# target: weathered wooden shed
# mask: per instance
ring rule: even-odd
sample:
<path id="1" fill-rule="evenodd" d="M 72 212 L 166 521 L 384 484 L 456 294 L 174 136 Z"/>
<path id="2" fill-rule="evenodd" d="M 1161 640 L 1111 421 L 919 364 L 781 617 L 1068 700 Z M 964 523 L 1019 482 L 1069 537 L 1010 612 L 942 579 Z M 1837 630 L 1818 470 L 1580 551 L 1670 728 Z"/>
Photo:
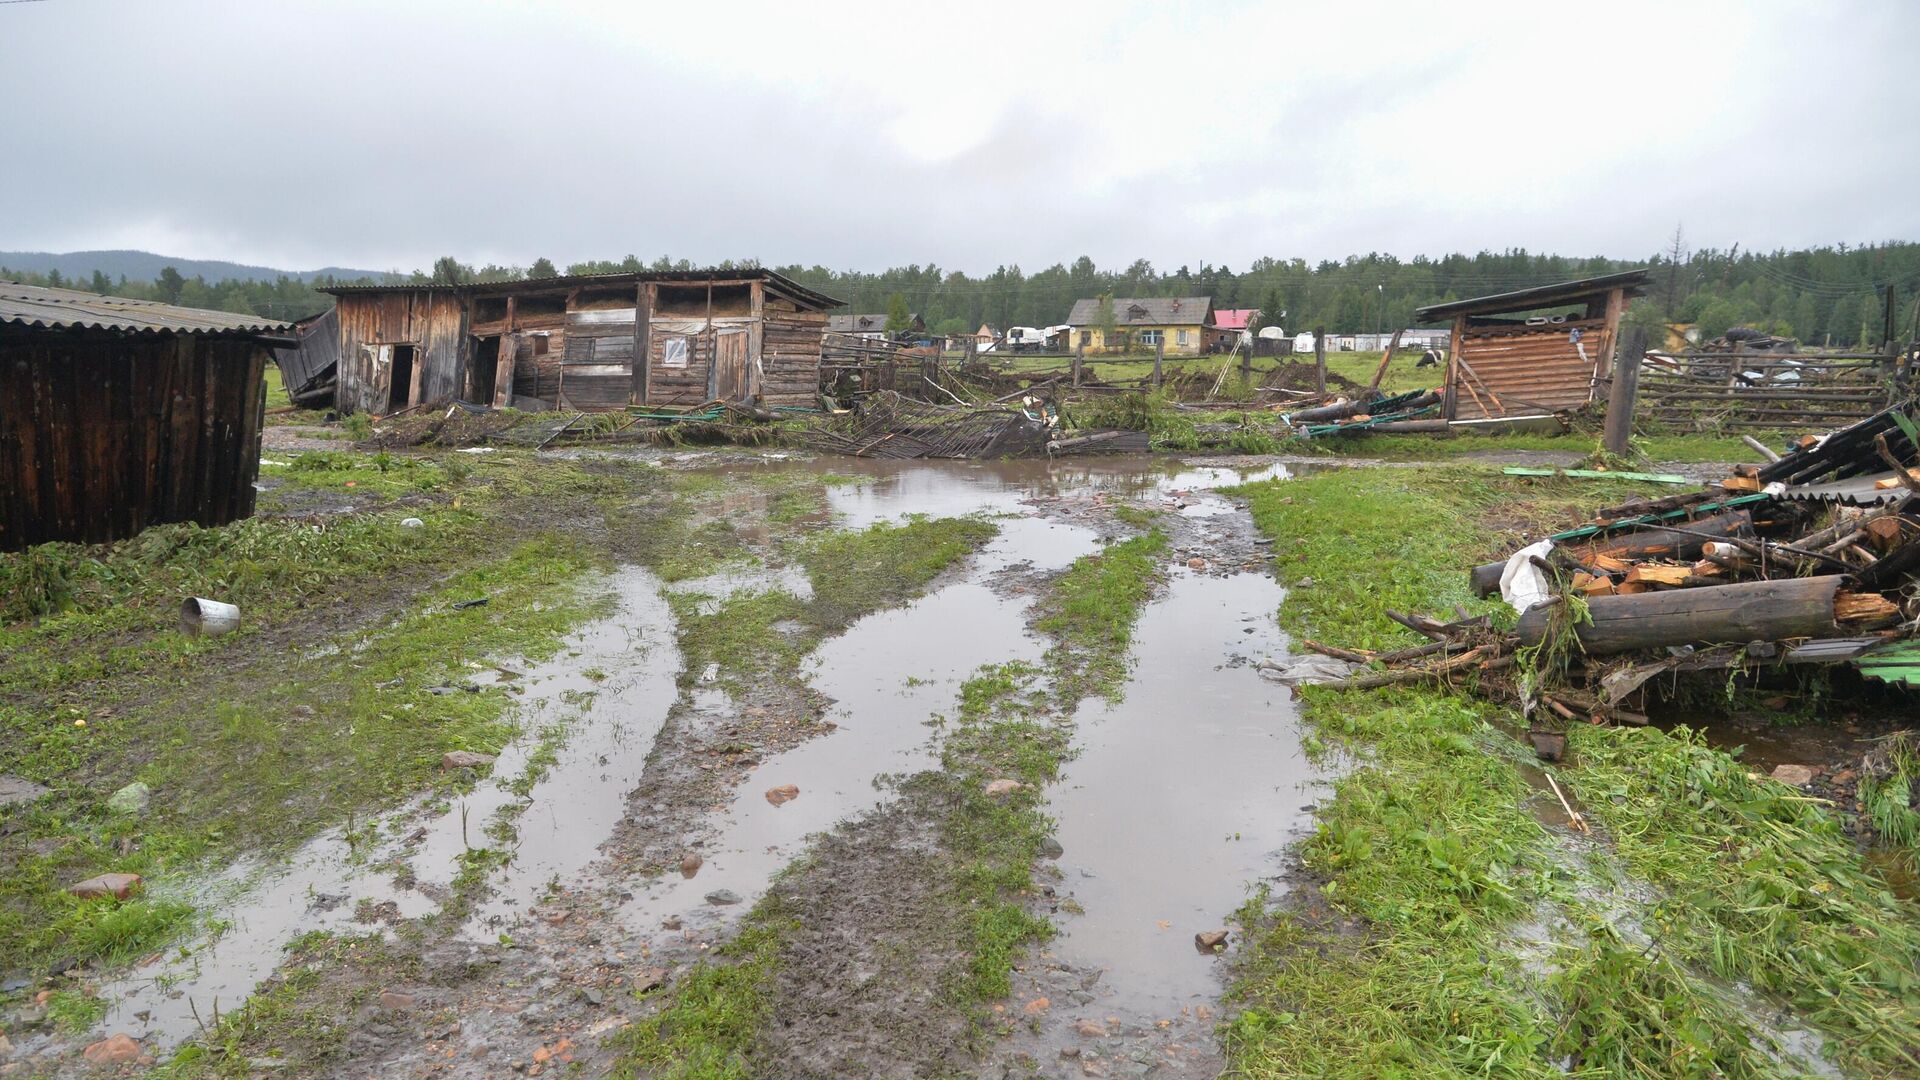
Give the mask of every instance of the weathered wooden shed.
<path id="1" fill-rule="evenodd" d="M 58 540 L 101 542 L 129 537 L 153 524 L 190 521 L 213 527 L 253 513 L 265 398 L 263 371 L 273 346 L 288 344 L 288 324 L 247 316 L 55 289 L 0 282 L 0 551 Z"/>
<path id="2" fill-rule="evenodd" d="M 1443 415 L 1450 420 L 1535 416 L 1575 409 L 1593 400 L 1607 379 L 1619 324 L 1627 300 L 1644 292 L 1647 270 L 1641 269 L 1426 307 L 1415 312 L 1416 322 L 1451 321 L 1450 352 L 1444 387 Z"/>
<path id="3" fill-rule="evenodd" d="M 756 402 L 769 406 L 810 406 L 817 400 L 825 312 L 840 303 L 768 270 L 746 269 L 605 274 L 464 285 L 341 286 L 326 290 L 336 298 L 339 406 L 384 415 L 418 405 L 457 399 L 498 406 L 610 409 L 631 405 L 694 406 L 715 400 Z"/>

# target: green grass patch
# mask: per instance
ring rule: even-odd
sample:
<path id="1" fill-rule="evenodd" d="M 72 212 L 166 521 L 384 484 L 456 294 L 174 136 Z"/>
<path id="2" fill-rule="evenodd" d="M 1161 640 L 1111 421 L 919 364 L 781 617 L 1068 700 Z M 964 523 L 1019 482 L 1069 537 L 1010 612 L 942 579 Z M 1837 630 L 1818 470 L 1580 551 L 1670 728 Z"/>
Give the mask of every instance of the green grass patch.
<path id="1" fill-rule="evenodd" d="M 863 616 L 899 602 L 899 598 L 917 593 L 942 572 L 981 547 L 996 535 L 999 528 L 990 522 L 972 518 L 916 519 L 899 526 L 881 521 L 864 530 L 826 532 L 796 545 L 795 554 L 806 570 L 813 590 L 807 619 L 824 632 L 838 631 Z"/>
<path id="2" fill-rule="evenodd" d="M 1164 574 L 1159 562 L 1167 549 L 1166 535 L 1157 530 L 1108 545 L 1101 551 L 1077 560 L 1044 599 L 1039 628 L 1057 639 L 1050 653 L 1058 696 L 1070 705 L 1084 695 L 1096 693 L 1115 698 L 1124 683 L 1133 627 L 1141 609 Z"/>

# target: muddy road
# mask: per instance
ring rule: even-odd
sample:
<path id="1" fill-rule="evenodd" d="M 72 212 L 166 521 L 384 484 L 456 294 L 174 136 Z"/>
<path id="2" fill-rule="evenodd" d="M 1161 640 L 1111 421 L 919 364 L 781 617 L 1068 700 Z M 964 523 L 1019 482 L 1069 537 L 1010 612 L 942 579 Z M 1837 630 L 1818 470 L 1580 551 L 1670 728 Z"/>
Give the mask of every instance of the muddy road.
<path id="1" fill-rule="evenodd" d="M 707 572 L 622 565 L 587 581 L 598 612 L 547 662 L 499 655 L 435 694 L 511 693 L 519 734 L 456 796 L 437 793 L 317 836 L 288 856 L 236 864 L 210 880 L 161 883 L 212 916 L 214 931 L 95 987 L 104 1013 L 84 1034 L 21 1033 L 11 1062 L 54 1074 L 81 1070 L 79 1047 L 119 1033 L 186 1074 L 494 1076 L 555 1070 L 670 1072 L 633 1034 L 684 1004 L 681 985 L 743 962 L 736 939 L 780 921 L 779 964 L 756 988 L 744 1055 L 752 1075 L 1215 1075 L 1223 961 L 1194 935 L 1224 928 L 1254 886 L 1279 876 L 1284 851 L 1308 824 L 1320 776 L 1303 754 L 1287 687 L 1262 676 L 1260 661 L 1288 652 L 1274 619 L 1281 597 L 1246 513 L 1216 488 L 1289 475 L 1282 464 L 804 461 L 737 455 L 660 457 L 660 467 L 700 473 L 716 492 L 682 528 L 723 527 L 730 548 Z M 1045 625 L 1053 586 L 1112 542 L 1156 538 L 1120 675 L 1097 692 L 1040 709 L 1060 745 L 1053 781 L 1028 796 L 1046 834 L 1016 903 L 1040 926 L 1008 954 L 1012 981 L 993 1001 L 955 992 L 969 965 L 967 857 L 955 852 L 958 712 L 981 671 L 1059 671 L 1076 646 Z M 782 537 L 858 533 L 969 521 L 980 539 L 922 585 L 846 610 L 845 586 Z M 797 483 L 819 484 L 825 503 L 796 510 L 782 495 Z"/>

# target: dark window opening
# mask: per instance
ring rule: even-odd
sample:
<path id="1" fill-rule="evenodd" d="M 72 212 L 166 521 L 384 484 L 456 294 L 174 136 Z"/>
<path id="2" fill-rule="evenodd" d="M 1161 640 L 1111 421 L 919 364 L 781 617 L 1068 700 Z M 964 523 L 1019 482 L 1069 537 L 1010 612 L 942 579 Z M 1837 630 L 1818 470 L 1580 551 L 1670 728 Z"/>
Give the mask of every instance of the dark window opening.
<path id="1" fill-rule="evenodd" d="M 410 398 L 414 370 L 415 350 L 413 345 L 394 345 L 390 371 L 389 398 L 386 412 L 390 414 L 405 409 L 412 403 Z"/>
<path id="2" fill-rule="evenodd" d="M 472 318 L 475 323 L 497 322 L 505 319 L 507 314 L 507 299 L 503 297 L 482 297 L 475 300 Z"/>
<path id="3" fill-rule="evenodd" d="M 521 296 L 516 299 L 516 319 L 544 315 L 563 315 L 566 310 L 566 295 Z"/>
<path id="4" fill-rule="evenodd" d="M 711 313 L 716 317 L 738 317 L 751 315 L 751 286 L 747 284 L 712 286 L 697 284 L 659 285 L 653 312 L 655 316 L 694 317 L 705 317 L 709 310 L 709 293 L 711 290 Z"/>

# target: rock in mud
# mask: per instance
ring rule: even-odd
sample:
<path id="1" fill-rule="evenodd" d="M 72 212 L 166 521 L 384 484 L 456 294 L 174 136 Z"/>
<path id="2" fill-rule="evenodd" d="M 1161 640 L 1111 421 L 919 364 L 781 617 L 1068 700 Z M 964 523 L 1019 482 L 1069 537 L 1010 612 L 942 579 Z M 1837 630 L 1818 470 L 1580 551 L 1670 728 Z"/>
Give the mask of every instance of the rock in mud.
<path id="1" fill-rule="evenodd" d="M 142 881 L 141 875 L 127 873 L 107 873 L 70 885 L 67 891 L 79 899 L 98 899 L 105 898 L 126 899 Z"/>
<path id="2" fill-rule="evenodd" d="M 1059 841 L 1052 837 L 1045 837 L 1039 842 L 1038 851 L 1041 857 L 1049 859 L 1060 859 L 1064 854 L 1064 850 Z"/>
<path id="3" fill-rule="evenodd" d="M 1205 559 L 1197 556 L 1187 559 L 1187 565 L 1191 570 L 1200 571 L 1204 571 L 1207 567 L 1207 563 Z"/>
<path id="4" fill-rule="evenodd" d="M 1228 931 L 1220 929 L 1197 933 L 1194 940 L 1198 951 L 1209 955 L 1224 951 L 1229 937 Z"/>
<path id="5" fill-rule="evenodd" d="M 668 973 L 666 967 L 648 967 L 635 972 L 632 979 L 632 989 L 634 993 L 643 993 L 666 985 Z"/>
<path id="6" fill-rule="evenodd" d="M 1790 786 L 1803 788 L 1811 784 L 1815 777 L 1815 770 L 1807 765 L 1793 764 L 1782 764 L 1775 767 L 1771 775 L 1772 779 Z"/>
<path id="7" fill-rule="evenodd" d="M 705 899 L 707 903 L 720 906 L 736 904 L 742 902 L 742 897 L 736 892 L 726 889 L 718 889 L 706 894 Z"/>
<path id="8" fill-rule="evenodd" d="M 1050 1009 L 1051 1003 L 1047 997 L 1040 997 L 1028 1002 L 1023 1008 L 1023 1012 L 1029 1016 L 1037 1016 L 1045 1013 Z"/>
<path id="9" fill-rule="evenodd" d="M 497 760 L 494 756 L 476 752 L 475 751 L 450 751 L 444 754 L 440 766 L 443 771 L 451 771 L 461 769 L 476 769 L 492 765 Z"/>
<path id="10" fill-rule="evenodd" d="M 703 866 L 703 858 L 695 853 L 688 853 L 683 858 L 680 864 L 680 870 L 684 877 L 689 879 L 695 876 Z"/>
<path id="11" fill-rule="evenodd" d="M 1092 1019 L 1082 1019 L 1076 1024 L 1075 1031 L 1084 1038 L 1103 1038 L 1108 1035 L 1108 1028 L 1104 1022 Z"/>
<path id="12" fill-rule="evenodd" d="M 775 806 L 779 806 L 791 801 L 799 796 L 801 790 L 794 784 L 785 784 L 768 789 L 765 793 L 766 801 Z"/>
<path id="13" fill-rule="evenodd" d="M 381 993 L 379 1001 L 382 1008 L 394 1011 L 408 1011 L 414 1008 L 416 1001 L 414 994 L 388 990 Z"/>
<path id="14" fill-rule="evenodd" d="M 132 815 L 144 812 L 151 802 L 152 790 L 148 784 L 138 781 L 126 785 L 115 792 L 108 799 L 106 804 L 108 809 L 117 814 Z"/>
<path id="15" fill-rule="evenodd" d="M 17 776 L 6 774 L 0 774 L 0 807 L 33 802 L 49 793 L 49 788 Z"/>
<path id="16" fill-rule="evenodd" d="M 143 1054 L 140 1044 L 125 1033 L 117 1033 L 104 1040 L 88 1045 L 83 1051 L 83 1058 L 92 1065 L 112 1065 L 135 1061 Z"/>
<path id="17" fill-rule="evenodd" d="M 997 779 L 986 783 L 984 790 L 987 795 L 996 797 L 1013 793 L 1018 791 L 1024 786 L 1020 781 L 1011 779 Z"/>

